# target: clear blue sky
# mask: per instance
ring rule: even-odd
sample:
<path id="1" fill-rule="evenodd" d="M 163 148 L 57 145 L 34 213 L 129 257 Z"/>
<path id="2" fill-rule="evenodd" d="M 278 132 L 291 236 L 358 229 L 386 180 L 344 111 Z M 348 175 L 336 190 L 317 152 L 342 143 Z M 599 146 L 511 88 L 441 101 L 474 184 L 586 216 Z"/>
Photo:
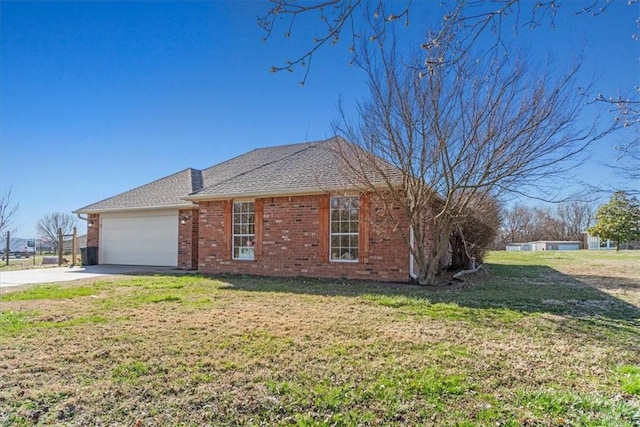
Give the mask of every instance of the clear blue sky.
<path id="1" fill-rule="evenodd" d="M 280 36 L 286 29 L 280 26 L 273 40 L 263 44 L 263 34 L 256 24 L 256 16 L 264 13 L 270 5 L 265 1 L 114 2 L 82 1 L 45 2 L 1 1 L 0 7 L 0 189 L 13 188 L 14 201 L 20 204 L 20 216 L 15 222 L 19 236 L 35 236 L 35 224 L 42 215 L 57 211 L 68 212 L 189 167 L 204 168 L 259 147 L 321 139 L 331 136 L 331 122 L 338 117 L 337 106 L 340 97 L 348 110 L 367 93 L 363 73 L 348 66 L 347 42 L 320 52 L 315 58 L 306 86 L 297 86 L 303 72 L 270 74 L 270 65 L 279 64 L 310 46 L 309 40 L 295 35 L 286 40 Z M 626 1 L 615 2 L 602 17 L 571 16 L 580 3 L 565 1 L 553 29 L 548 25 L 526 35 L 535 56 L 552 52 L 562 58 L 586 49 L 585 77 L 596 76 L 604 94 L 627 94 L 640 84 L 639 45 L 631 36 L 639 31 L 635 21 L 640 15 L 640 5 L 627 6 Z M 617 142 L 611 138 L 594 149 L 592 160 L 579 171 L 579 176 L 593 184 L 606 183 L 615 186 L 615 176 L 601 164 L 616 157 L 611 147 Z M 409 31 L 420 31 L 423 4 L 419 3 L 413 15 L 414 24 Z"/>

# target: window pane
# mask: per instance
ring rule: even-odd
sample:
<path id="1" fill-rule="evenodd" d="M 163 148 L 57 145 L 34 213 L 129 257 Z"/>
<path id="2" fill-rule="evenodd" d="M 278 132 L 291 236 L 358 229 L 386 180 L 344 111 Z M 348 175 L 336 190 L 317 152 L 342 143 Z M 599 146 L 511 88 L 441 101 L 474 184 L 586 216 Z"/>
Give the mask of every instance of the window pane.
<path id="1" fill-rule="evenodd" d="M 331 210 L 330 214 L 331 218 L 330 229 L 331 236 L 330 241 L 331 246 L 330 255 L 332 260 L 341 261 L 357 261 L 358 257 L 359 225 L 359 212 L 358 197 L 337 197 L 331 199 Z"/>
<path id="2" fill-rule="evenodd" d="M 233 219 L 233 257 L 237 259 L 254 259 L 255 231 L 255 225 L 254 202 L 235 202 L 233 206 L 234 210 Z"/>
<path id="3" fill-rule="evenodd" d="M 351 235 L 350 237 L 349 246 L 350 248 L 357 249 L 359 244 L 358 239 L 359 241 L 359 236 L 355 235 Z"/>

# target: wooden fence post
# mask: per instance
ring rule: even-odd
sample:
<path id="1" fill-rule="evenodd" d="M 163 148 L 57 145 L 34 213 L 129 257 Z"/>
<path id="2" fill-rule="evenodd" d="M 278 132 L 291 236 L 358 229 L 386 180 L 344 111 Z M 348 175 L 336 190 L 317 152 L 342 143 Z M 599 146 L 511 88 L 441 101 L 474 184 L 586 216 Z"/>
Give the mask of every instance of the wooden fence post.
<path id="1" fill-rule="evenodd" d="M 63 238 L 62 229 L 58 227 L 58 266 L 61 266 L 63 262 Z"/>
<path id="2" fill-rule="evenodd" d="M 5 251 L 6 263 L 7 267 L 9 265 L 9 261 L 10 245 L 10 231 L 7 231 L 7 235 Z"/>
<path id="3" fill-rule="evenodd" d="M 72 260 L 71 265 L 73 268 L 76 264 L 77 250 L 77 227 L 73 227 L 72 246 Z"/>

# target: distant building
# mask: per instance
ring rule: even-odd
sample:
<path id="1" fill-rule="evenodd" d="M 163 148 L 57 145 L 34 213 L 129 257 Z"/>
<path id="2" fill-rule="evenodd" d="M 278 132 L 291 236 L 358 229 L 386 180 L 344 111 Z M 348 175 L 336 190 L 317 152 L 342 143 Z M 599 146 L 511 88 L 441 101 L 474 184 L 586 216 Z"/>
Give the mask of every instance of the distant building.
<path id="1" fill-rule="evenodd" d="M 532 251 L 545 251 L 556 250 L 560 251 L 567 250 L 578 250 L 582 249 L 582 241 L 557 241 L 543 240 L 539 241 L 531 242 Z"/>
<path id="2" fill-rule="evenodd" d="M 584 232 L 585 245 L 587 249 L 594 250 L 616 250 L 616 243 L 609 239 L 601 239 L 600 237 L 591 235 L 587 232 Z M 640 249 L 640 241 L 632 241 L 630 242 L 622 242 L 620 245 L 620 249 L 626 249 L 624 250 L 635 249 Z"/>
<path id="3" fill-rule="evenodd" d="M 506 245 L 506 251 L 550 251 L 554 250 L 558 251 L 573 250 L 580 250 L 583 246 L 583 242 L 577 241 L 560 241 L 543 240 L 524 243 L 511 243 Z"/>
<path id="4" fill-rule="evenodd" d="M 76 249 L 82 248 L 87 246 L 87 235 L 85 234 L 77 236 L 77 247 Z M 63 245 L 64 251 L 71 251 L 73 247 L 73 243 L 72 239 L 69 239 L 65 241 Z"/>
<path id="5" fill-rule="evenodd" d="M 597 236 L 593 236 L 588 233 L 585 233 L 587 245 L 587 249 L 594 250 L 601 250 L 616 249 L 616 244 L 609 239 L 602 239 Z"/>
<path id="6" fill-rule="evenodd" d="M 506 245 L 506 251 L 531 251 L 531 247 L 530 243 L 511 243 Z"/>

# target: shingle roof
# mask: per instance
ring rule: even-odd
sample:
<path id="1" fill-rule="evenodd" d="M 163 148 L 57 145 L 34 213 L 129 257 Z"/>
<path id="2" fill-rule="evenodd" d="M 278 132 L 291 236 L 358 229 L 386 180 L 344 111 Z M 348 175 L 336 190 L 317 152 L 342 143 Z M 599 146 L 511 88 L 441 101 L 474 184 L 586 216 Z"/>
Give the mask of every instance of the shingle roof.
<path id="1" fill-rule="evenodd" d="M 326 191 L 327 189 L 344 188 L 350 185 L 339 172 L 337 159 L 330 145 L 338 140 L 334 138 L 327 140 L 258 149 L 203 171 L 205 187 L 191 194 L 187 199 L 198 199 L 246 195 L 283 194 Z"/>
<path id="2" fill-rule="evenodd" d="M 75 211 L 77 213 L 89 213 L 101 211 L 132 209 L 156 208 L 182 206 L 190 206 L 192 203 L 182 199 L 183 196 L 192 192 L 202 187 L 202 171 L 195 169 L 190 168 L 120 194 L 89 205 Z"/>
<path id="3" fill-rule="evenodd" d="M 76 213 L 88 213 L 105 210 L 121 210 L 143 208 L 185 206 L 193 204 L 188 200 L 216 199 L 233 197 L 286 194 L 298 194 L 322 192 L 333 190 L 344 190 L 354 187 L 343 172 L 340 162 L 335 150 L 338 145 L 354 147 L 337 136 L 326 140 L 256 149 L 201 171 L 194 169 L 188 169 L 121 194 L 79 209 Z"/>

